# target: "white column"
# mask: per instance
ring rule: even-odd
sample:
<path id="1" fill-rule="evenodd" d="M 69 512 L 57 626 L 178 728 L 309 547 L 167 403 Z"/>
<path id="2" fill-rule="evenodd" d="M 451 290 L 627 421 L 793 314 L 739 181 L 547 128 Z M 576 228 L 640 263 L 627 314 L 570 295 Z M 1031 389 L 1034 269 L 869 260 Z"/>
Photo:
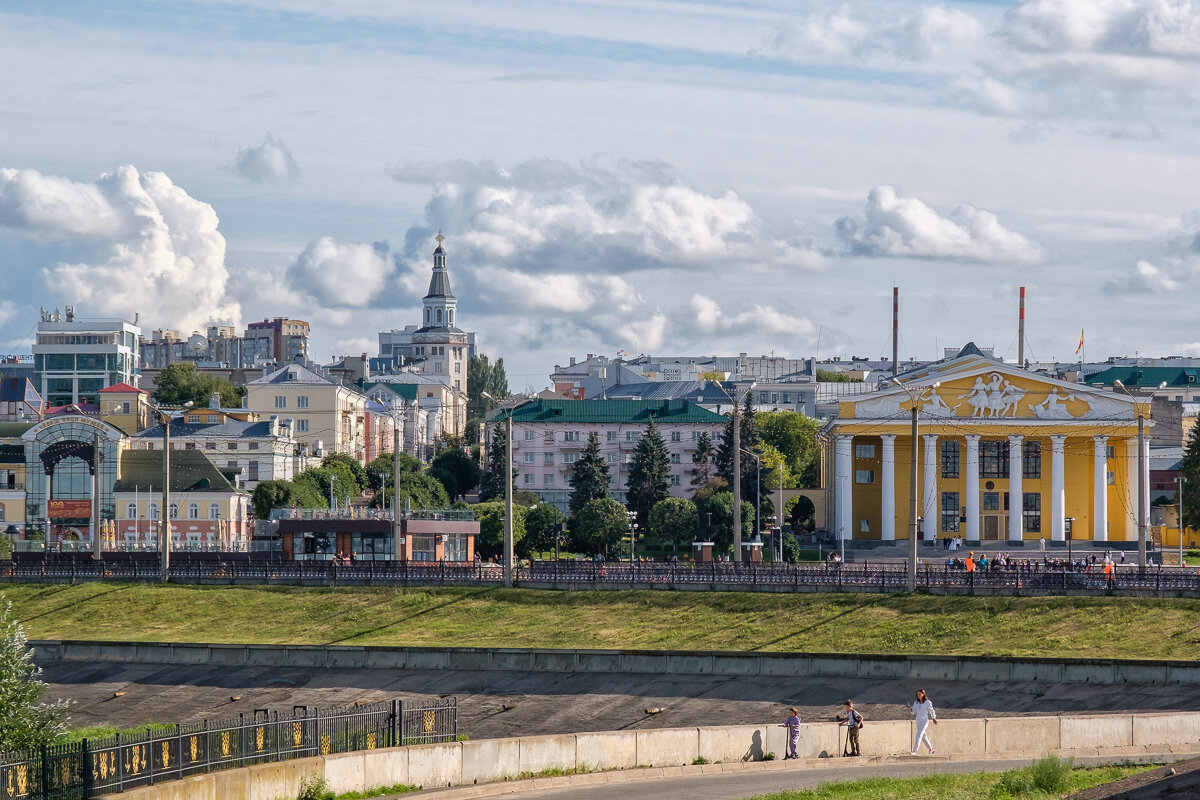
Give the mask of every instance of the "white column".
<path id="1" fill-rule="evenodd" d="M 1023 435 L 1010 435 L 1008 439 L 1009 445 L 1009 520 L 1008 541 L 1019 541 L 1023 539 L 1023 474 L 1022 451 Z"/>
<path id="2" fill-rule="evenodd" d="M 980 540 L 980 508 L 979 479 L 979 447 L 980 435 L 966 435 L 966 468 L 965 501 L 966 526 L 965 541 L 977 544 Z"/>
<path id="3" fill-rule="evenodd" d="M 1093 535 L 1093 541 L 1107 541 L 1107 463 L 1106 456 L 1107 436 L 1094 436 L 1093 513 L 1092 527 Z"/>
<path id="4" fill-rule="evenodd" d="M 1126 533 L 1124 537 L 1125 541 L 1138 541 L 1138 510 L 1140 502 L 1139 497 L 1140 489 L 1138 471 L 1138 441 L 1136 437 L 1125 440 L 1126 462 L 1126 468 L 1125 472 L 1129 501 L 1126 505 L 1125 522 Z"/>
<path id="5" fill-rule="evenodd" d="M 881 541 L 895 541 L 895 454 L 894 445 L 896 437 L 893 433 L 881 435 L 882 443 L 882 473 L 880 486 L 881 494 Z"/>
<path id="6" fill-rule="evenodd" d="M 836 455 L 835 460 L 836 476 L 835 480 L 836 490 L 836 507 L 835 536 L 839 538 L 852 538 L 853 495 L 853 480 L 852 435 L 837 435 L 836 440 Z"/>
<path id="7" fill-rule="evenodd" d="M 1065 487 L 1064 458 L 1066 435 L 1051 435 L 1051 486 L 1050 511 L 1051 537 L 1052 541 L 1065 541 Z"/>
<path id="8" fill-rule="evenodd" d="M 1150 470 L 1149 441 L 1149 435 L 1143 437 L 1142 447 L 1144 451 L 1143 456 L 1144 473 L 1143 484 L 1147 490 L 1146 496 L 1140 496 L 1139 501 L 1143 505 L 1147 529 L 1147 536 L 1149 539 L 1150 533 L 1150 528 L 1149 524 L 1150 516 L 1150 500 L 1149 496 L 1150 488 L 1150 482 L 1149 478 Z"/>
<path id="9" fill-rule="evenodd" d="M 931 540 L 936 539 L 940 530 L 940 499 L 938 491 L 938 481 L 940 461 L 937 448 L 938 435 L 927 434 L 923 436 L 925 444 L 925 462 L 924 467 L 923 540 Z"/>

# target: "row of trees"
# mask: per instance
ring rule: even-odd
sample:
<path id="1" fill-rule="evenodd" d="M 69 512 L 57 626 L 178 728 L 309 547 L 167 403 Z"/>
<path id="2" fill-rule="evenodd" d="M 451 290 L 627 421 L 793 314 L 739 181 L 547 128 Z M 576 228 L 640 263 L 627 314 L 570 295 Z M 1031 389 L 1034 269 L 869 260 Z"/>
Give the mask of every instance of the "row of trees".
<path id="1" fill-rule="evenodd" d="M 539 505 L 531 511 L 514 511 L 514 538 L 519 555 L 550 549 L 560 525 L 569 529 L 568 546 L 580 553 L 612 552 L 630 532 L 630 512 L 639 529 L 661 546 L 677 548 L 701 538 L 713 541 L 717 553 L 730 552 L 733 540 L 733 474 L 732 417 L 715 445 L 706 432 L 699 437 L 691 473 L 692 499 L 670 497 L 671 464 L 669 451 L 655 420 L 651 418 L 634 452 L 625 483 L 626 507 L 610 496 L 611 473 L 596 433 L 590 434 L 585 448 L 572 466 L 568 480 L 571 490 L 566 518 L 549 504 Z M 748 397 L 741 418 L 743 448 L 759 454 L 759 460 L 745 455 L 741 461 L 743 538 L 753 536 L 755 520 L 754 499 L 759 479 L 764 490 L 762 516 L 774 513 L 769 493 L 774 487 L 799 488 L 816 484 L 819 457 L 815 421 L 795 412 L 777 411 L 756 414 Z M 482 522 L 479 547 L 483 555 L 498 555 L 502 534 L 503 503 L 493 502 L 504 497 L 507 432 L 497 423 L 488 455 L 488 468 L 482 478 L 477 518 Z M 517 469 L 510 466 L 515 481 Z M 535 520 L 527 517 L 537 511 Z"/>

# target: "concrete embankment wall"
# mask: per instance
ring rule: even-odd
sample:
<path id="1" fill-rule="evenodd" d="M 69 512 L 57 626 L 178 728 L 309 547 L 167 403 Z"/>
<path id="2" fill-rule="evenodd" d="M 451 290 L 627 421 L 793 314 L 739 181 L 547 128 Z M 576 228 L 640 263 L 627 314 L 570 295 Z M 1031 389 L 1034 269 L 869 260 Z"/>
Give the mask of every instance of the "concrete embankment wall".
<path id="1" fill-rule="evenodd" d="M 642 651 L 476 648 L 416 648 L 322 645 L 256 645 L 188 643 L 141 643 L 42 640 L 32 642 L 39 663 L 72 662 L 250 667 L 411 669 L 654 674 L 706 674 L 736 676 L 804 676 L 850 678 L 992 682 L 997 681 L 1160 685 L 1179 684 L 1200 685 L 1200 663 L 1192 661 L 1144 661 L 1109 659 L 996 658 L 957 656 L 714 652 L 710 651 Z"/>
<path id="2" fill-rule="evenodd" d="M 559 770 L 593 771 L 689 765 L 702 758 L 712 763 L 762 761 L 768 752 L 781 759 L 784 755 L 786 730 L 778 725 L 762 725 L 600 732 L 485 740 L 394 748 L 325 756 L 219 772 L 143 787 L 108 797 L 129 800 L 271 800 L 296 796 L 301 777 L 323 774 L 333 792 L 345 792 L 406 783 L 427 788 L 484 783 Z M 1200 713 L 961 719 L 942 720 L 930 733 L 939 754 L 984 756 L 1023 753 L 1095 754 L 1097 748 L 1121 748 L 1121 756 L 1193 750 L 1200 746 Z M 861 733 L 861 750 L 865 756 L 908 754 L 915 731 L 912 721 L 868 721 Z M 831 722 L 802 724 L 799 755 L 808 758 L 840 756 L 845 730 Z"/>

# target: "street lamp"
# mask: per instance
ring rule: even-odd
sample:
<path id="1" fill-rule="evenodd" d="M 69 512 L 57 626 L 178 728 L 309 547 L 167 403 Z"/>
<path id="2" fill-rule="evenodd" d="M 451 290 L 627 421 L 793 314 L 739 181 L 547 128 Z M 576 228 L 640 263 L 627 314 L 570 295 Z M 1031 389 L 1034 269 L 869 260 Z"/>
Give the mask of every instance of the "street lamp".
<path id="1" fill-rule="evenodd" d="M 1146 483 L 1145 440 L 1144 426 L 1145 414 L 1142 407 L 1145 403 L 1140 403 L 1119 379 L 1114 381 L 1114 385 L 1122 391 L 1134 401 L 1138 427 L 1137 449 L 1138 491 L 1137 525 L 1138 529 L 1138 564 L 1140 571 L 1145 569 L 1147 562 L 1147 527 L 1146 510 L 1148 506 L 1148 487 Z M 1166 385 L 1166 381 L 1159 383 L 1158 390 L 1164 389 Z"/>
<path id="2" fill-rule="evenodd" d="M 921 390 L 916 395 L 911 388 L 896 377 L 891 377 L 887 382 L 902 389 L 910 397 L 911 411 L 911 455 L 909 512 L 910 524 L 909 549 L 907 569 L 907 591 L 916 592 L 918 519 L 917 510 L 918 439 L 919 424 L 918 419 L 921 395 L 924 391 L 936 389 L 941 382 L 935 382 L 926 387 L 917 387 Z M 968 487 L 968 490 L 977 491 L 979 487 Z"/>
<path id="3" fill-rule="evenodd" d="M 1176 477 L 1177 487 L 1177 494 L 1178 518 L 1177 522 L 1179 542 L 1179 565 L 1182 569 L 1184 565 L 1184 555 L 1183 540 L 1184 534 L 1183 511 L 1183 495 L 1184 477 L 1181 475 Z"/>
<path id="4" fill-rule="evenodd" d="M 162 505 L 160 533 L 161 573 L 163 582 L 167 582 L 169 578 L 170 559 L 172 544 L 171 538 L 170 507 L 169 493 L 170 485 L 170 422 L 177 417 L 158 407 L 150 406 L 159 415 L 162 421 L 163 433 L 163 471 Z M 189 400 L 183 404 L 180 415 L 192 407 L 195 403 Z"/>
<path id="5" fill-rule="evenodd" d="M 630 560 L 631 566 L 636 560 L 636 539 L 638 527 L 637 518 L 637 513 L 633 511 L 627 511 L 630 540 Z"/>
<path id="6" fill-rule="evenodd" d="M 513 437 L 512 426 L 512 416 L 513 408 L 504 409 L 505 417 L 506 445 L 505 472 L 505 496 L 504 559 L 504 579 L 506 588 L 511 588 L 513 583 L 513 505 L 512 452 Z M 480 395 L 498 404 L 499 400 L 484 390 Z"/>
<path id="7" fill-rule="evenodd" d="M 1066 529 L 1066 536 L 1068 548 L 1068 560 L 1069 566 L 1073 564 L 1072 546 L 1073 536 L 1073 524 L 1076 518 L 1072 517 L 1065 517 L 1064 521 Z"/>
<path id="8" fill-rule="evenodd" d="M 760 455 L 748 449 L 743 449 L 743 452 L 755 459 L 757 468 L 756 475 L 756 495 L 755 518 L 755 529 L 756 535 L 761 536 L 761 475 L 762 471 Z"/>
<path id="9" fill-rule="evenodd" d="M 740 410 L 740 400 L 749 394 L 757 384 L 755 380 L 740 394 L 734 386 L 735 396 L 726 391 L 720 383 L 716 382 L 718 389 L 732 401 L 733 464 L 733 549 L 733 563 L 740 563 L 742 546 L 741 535 L 741 463 Z"/>

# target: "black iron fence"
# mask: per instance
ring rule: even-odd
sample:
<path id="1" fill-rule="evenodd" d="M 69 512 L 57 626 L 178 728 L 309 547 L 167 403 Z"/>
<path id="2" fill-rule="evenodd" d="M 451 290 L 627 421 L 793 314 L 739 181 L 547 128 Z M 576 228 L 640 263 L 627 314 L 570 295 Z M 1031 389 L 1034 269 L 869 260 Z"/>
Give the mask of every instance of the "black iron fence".
<path id="1" fill-rule="evenodd" d="M 269 762 L 411 744 L 455 741 L 457 737 L 457 704 L 454 698 L 425 702 L 393 701 L 355 707 L 328 709 L 298 709 L 292 713 L 263 712 L 226 719 L 158 727 L 139 733 L 44 747 L 35 752 L 0 754 L 0 800 L 79 800 L 201 773 Z"/>
<path id="2" fill-rule="evenodd" d="M 623 586 L 733 590 L 900 592 L 908 587 L 905 563 L 895 561 L 781 565 L 761 564 L 640 562 L 536 561 L 524 563 L 515 570 L 516 583 L 534 587 L 619 588 Z M 919 591 L 963 593 L 971 592 L 1049 594 L 1068 592 L 1121 593 L 1168 593 L 1200 596 L 1200 574 L 1188 568 L 1154 566 L 1143 569 L 1121 564 L 1106 576 L 1099 565 L 1054 563 L 1028 560 L 971 572 L 937 562 L 920 565 L 916 582 Z M 330 562 L 223 562 L 211 560 L 172 564 L 170 581 L 185 584 L 264 584 L 368 586 L 373 585 L 502 585 L 503 567 L 493 563 L 366 561 L 343 565 Z M 155 562 L 47 561 L 0 564 L 0 583 L 13 582 L 159 581 L 162 573 Z"/>

